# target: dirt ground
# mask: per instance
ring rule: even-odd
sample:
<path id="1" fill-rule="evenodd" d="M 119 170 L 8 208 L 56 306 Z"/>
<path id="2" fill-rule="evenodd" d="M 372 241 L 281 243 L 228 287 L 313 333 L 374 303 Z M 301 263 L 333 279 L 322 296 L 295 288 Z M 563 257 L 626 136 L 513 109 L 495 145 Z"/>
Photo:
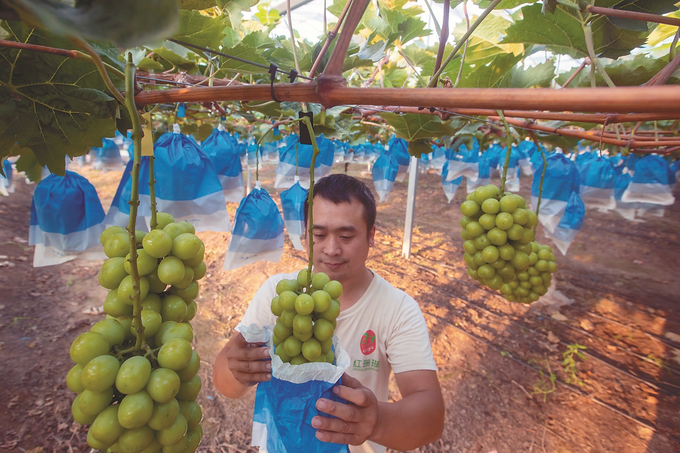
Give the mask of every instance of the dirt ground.
<path id="1" fill-rule="evenodd" d="M 407 182 L 397 184 L 388 201 L 379 205 L 376 244 L 369 258 L 369 266 L 397 287 L 405 290 L 419 302 L 429 325 L 447 410 L 445 431 L 441 440 L 416 451 L 427 452 L 639 452 L 668 453 L 680 451 L 680 278 L 680 202 L 667 209 L 663 218 L 653 217 L 641 223 L 630 223 L 614 212 L 602 213 L 589 210 L 583 227 L 565 257 L 558 256 L 557 293 L 531 306 L 509 303 L 467 277 L 462 257 L 458 207 L 466 194 L 463 186 L 448 205 L 437 174 L 419 175 L 412 257 L 406 261 L 401 254 Z M 74 261 L 59 266 L 32 268 L 33 248 L 27 245 L 32 186 L 19 177 L 15 195 L 0 198 L 0 424 L 0 452 L 86 452 L 85 430 L 71 419 L 70 406 L 74 396 L 64 383 L 70 366 L 69 346 L 74 337 L 102 318 L 101 308 L 106 292 L 96 283 L 100 262 Z M 255 291 L 269 275 L 299 269 L 307 262 L 303 253 L 294 250 L 288 240 L 280 263 L 261 262 L 230 272 L 221 270 L 229 234 L 200 233 L 206 244 L 207 273 L 198 300 L 199 312 L 192 323 L 196 332 L 195 346 L 200 355 L 203 386 L 198 400 L 203 409 L 204 439 L 199 452 L 254 452 L 250 446 L 253 394 L 235 402 L 218 395 L 211 381 L 213 358 L 229 338 Z M 86 167 L 79 171 L 95 185 L 107 210 L 122 173 L 100 173 Z M 586 359 L 576 358 L 576 370 L 563 366 L 564 353 L 579 344 Z M 351 165 L 348 172 L 372 184 L 365 165 Z M 263 185 L 273 194 L 273 166 L 260 172 Z M 528 199 L 530 179 L 522 178 L 520 193 Z M 228 205 L 232 221 L 237 205 Z M 546 242 L 539 227 L 539 240 Z M 393 384 L 393 399 L 399 396 Z"/>

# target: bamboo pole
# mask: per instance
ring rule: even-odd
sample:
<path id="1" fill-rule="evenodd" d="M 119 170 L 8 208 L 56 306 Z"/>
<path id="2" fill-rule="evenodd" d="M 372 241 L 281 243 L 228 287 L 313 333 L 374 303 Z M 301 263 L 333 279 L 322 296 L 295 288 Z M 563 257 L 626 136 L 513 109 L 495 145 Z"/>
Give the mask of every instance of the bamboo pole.
<path id="1" fill-rule="evenodd" d="M 320 83 L 275 84 L 276 97 L 285 101 L 312 102 L 321 103 L 327 108 L 339 105 L 371 104 L 375 105 L 396 104 L 403 106 L 451 108 L 473 108 L 511 110 L 530 110 L 635 113 L 680 113 L 680 89 L 671 86 L 601 88 L 574 88 L 566 90 L 543 89 L 467 89 L 417 88 L 410 89 L 388 88 L 357 88 L 340 86 L 341 83 Z M 183 88 L 142 92 L 136 96 L 137 105 L 144 105 L 168 102 L 246 101 L 271 100 L 270 85 L 246 85 L 242 86 Z"/>

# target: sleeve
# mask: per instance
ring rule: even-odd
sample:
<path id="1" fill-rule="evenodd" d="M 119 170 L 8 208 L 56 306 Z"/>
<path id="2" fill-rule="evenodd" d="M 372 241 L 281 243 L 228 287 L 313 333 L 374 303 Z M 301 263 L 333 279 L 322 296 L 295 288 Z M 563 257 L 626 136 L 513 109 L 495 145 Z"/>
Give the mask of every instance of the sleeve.
<path id="1" fill-rule="evenodd" d="M 270 308 L 272 298 L 276 295 L 276 284 L 284 277 L 281 275 L 275 275 L 266 280 L 254 295 L 239 325 L 240 326 L 248 326 L 254 324 L 259 327 L 263 327 L 267 325 L 275 325 L 276 319 Z"/>
<path id="2" fill-rule="evenodd" d="M 437 371 L 437 367 L 433 357 L 427 325 L 419 306 L 410 296 L 405 294 L 400 307 L 393 319 L 387 342 L 387 357 L 394 373 L 419 370 L 430 370 Z"/>

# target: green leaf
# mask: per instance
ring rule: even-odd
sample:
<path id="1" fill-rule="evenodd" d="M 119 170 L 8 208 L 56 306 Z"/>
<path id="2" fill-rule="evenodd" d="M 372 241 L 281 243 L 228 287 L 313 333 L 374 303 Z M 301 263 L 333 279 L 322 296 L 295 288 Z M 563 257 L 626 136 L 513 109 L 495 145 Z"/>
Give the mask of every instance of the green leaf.
<path id="1" fill-rule="evenodd" d="M 27 148 L 18 149 L 18 145 L 15 149 L 10 152 L 10 155 L 19 155 L 19 158 L 16 162 L 16 168 L 18 172 L 24 172 L 27 178 L 31 181 L 36 183 L 40 181 L 42 177 L 43 166 L 39 164 L 35 155 L 31 149 Z"/>
<path id="2" fill-rule="evenodd" d="M 165 60 L 177 69 L 186 71 L 190 73 L 196 73 L 197 69 L 196 61 L 186 58 L 176 52 L 178 46 L 170 42 L 166 42 L 163 47 L 153 49 L 155 55 Z"/>
<path id="3" fill-rule="evenodd" d="M 254 15 L 262 24 L 267 25 L 275 25 L 279 22 L 280 18 L 279 12 L 275 9 L 271 9 L 267 8 L 262 5 L 258 5 L 257 8 L 258 12 Z"/>
<path id="4" fill-rule="evenodd" d="M 2 47 L 0 51 L 0 158 L 7 156 L 16 143 L 23 148 L 30 148 L 34 153 L 39 164 L 48 166 L 53 173 L 64 175 L 64 156 L 76 157 L 87 153 L 94 146 L 101 146 L 101 138 L 113 136 L 116 124 L 115 119 L 119 111 L 117 102 L 103 91 L 105 87 L 95 67 L 88 62 L 47 54 Z M 40 30 L 29 30 L 22 23 L 6 21 L 2 24 L 13 40 L 32 44 L 72 49 L 73 45 L 67 40 L 56 37 Z"/>
<path id="5" fill-rule="evenodd" d="M 331 5 L 327 7 L 327 11 L 333 15 L 337 18 L 339 18 L 348 0 L 334 0 L 332 4 Z"/>
<path id="6" fill-rule="evenodd" d="M 248 11 L 257 4 L 259 0 L 215 0 L 220 8 L 227 11 L 233 28 L 238 29 L 240 28 L 243 16 L 242 11 Z"/>
<path id="7" fill-rule="evenodd" d="M 532 44 L 545 45 L 555 53 L 565 54 L 578 59 L 588 55 L 582 26 L 578 19 L 558 8 L 553 15 L 543 15 L 541 4 L 521 8 L 523 19 L 507 28 L 507 35 L 500 43 L 522 43 L 526 46 Z"/>
<path id="8" fill-rule="evenodd" d="M 659 24 L 654 30 L 651 34 L 648 39 L 647 44 L 651 46 L 656 46 L 661 42 L 672 36 L 676 33 L 678 28 L 670 25 L 663 24 Z M 669 17 L 676 18 L 680 18 L 680 11 L 676 11 L 667 15 Z"/>
<path id="9" fill-rule="evenodd" d="M 195 10 L 192 11 L 180 10 L 180 25 L 179 30 L 172 38 L 202 47 L 209 48 L 222 41 L 225 36 L 224 31 L 228 24 L 226 23 L 224 18 L 220 17 L 212 17 L 206 16 Z"/>
<path id="10" fill-rule="evenodd" d="M 425 139 L 429 140 L 446 135 L 452 135 L 453 131 L 447 124 L 443 123 L 439 116 L 422 114 L 400 114 L 385 112 L 379 114 L 389 125 L 393 127 L 398 137 L 403 138 L 409 142 Z M 416 145 L 416 152 L 423 147 L 420 145 Z"/>
<path id="11" fill-rule="evenodd" d="M 219 57 L 220 64 L 220 68 L 218 77 L 222 77 L 224 72 L 228 72 L 246 74 L 254 74 L 267 73 L 268 70 L 246 63 L 236 60 L 223 57 Z M 223 53 L 264 65 L 268 67 L 269 63 L 265 58 L 258 54 L 255 48 L 248 46 L 243 43 L 239 43 L 236 47 L 230 48 L 222 49 Z"/>
<path id="12" fill-rule="evenodd" d="M 210 8 L 216 6 L 215 0 L 180 0 L 180 8 L 184 10 L 202 10 Z"/>
<path id="13" fill-rule="evenodd" d="M 410 155 L 419 158 L 424 154 L 429 154 L 432 150 L 431 144 L 429 139 L 420 139 L 409 142 L 408 147 L 408 151 Z"/>
<path id="14" fill-rule="evenodd" d="M 230 27 L 228 27 L 224 30 L 225 36 L 223 40 L 222 39 L 222 44 L 225 48 L 229 48 L 234 47 L 242 40 L 241 35 Z"/>
<path id="15" fill-rule="evenodd" d="M 268 49 L 276 47 L 276 41 L 270 37 L 267 33 L 260 31 L 253 31 L 245 36 L 241 41 L 245 45 L 247 45 L 256 49 Z"/>
<path id="16" fill-rule="evenodd" d="M 674 0 L 624 0 L 612 7 L 615 9 L 661 15 L 677 10 Z M 644 21 L 629 19 L 614 17 L 609 17 L 609 20 L 617 27 L 635 31 L 648 31 L 648 23 Z"/>
<path id="17" fill-rule="evenodd" d="M 532 88 L 539 87 L 546 88 L 550 87 L 551 83 L 555 76 L 555 69 L 554 62 L 552 59 L 532 67 L 525 69 L 515 66 L 502 78 L 498 87 L 501 88 Z"/>
<path id="18" fill-rule="evenodd" d="M 179 15 L 179 0 L 147 0 L 143 1 L 133 0 L 89 0 L 85 6 L 75 8 L 63 3 L 46 0 L 3 0 L 4 6 L 14 9 L 29 26 L 45 29 L 57 35 L 82 37 L 92 39 L 112 41 L 125 49 L 167 37 L 177 31 Z"/>
<path id="19" fill-rule="evenodd" d="M 605 70 L 616 86 L 637 86 L 645 83 L 666 66 L 667 61 L 660 58 L 656 59 L 640 54 L 631 59 L 621 59 L 613 61 L 600 60 Z M 590 87 L 590 78 L 589 71 L 583 69 L 570 84 L 569 87 Z M 559 75 L 556 81 L 562 86 L 576 69 Z M 596 82 L 598 86 L 606 86 L 605 82 L 596 71 Z M 671 78 L 670 83 L 678 83 L 678 78 Z"/>
<path id="20" fill-rule="evenodd" d="M 511 53 L 515 55 L 521 54 L 524 50 L 524 44 L 501 44 L 500 41 L 506 34 L 507 29 L 514 23 L 498 13 L 490 13 L 473 33 L 468 41 L 468 48 L 465 60 L 466 63 L 485 64 L 489 62 L 497 55 L 503 53 Z M 455 28 L 453 33 L 457 40 L 461 38 L 467 31 L 465 24 L 461 22 Z M 470 20 L 476 20 L 475 16 Z"/>
<path id="21" fill-rule="evenodd" d="M 145 57 L 136 65 L 137 69 L 145 71 L 156 70 L 164 70 L 164 67 L 157 61 L 150 58 Z"/>
<path id="22" fill-rule="evenodd" d="M 502 54 L 495 57 L 491 63 L 485 66 L 477 67 L 473 67 L 469 65 L 464 65 L 459 87 L 466 88 L 495 88 L 501 86 L 506 78 L 512 77 L 511 72 L 522 58 L 522 56 L 516 56 L 512 54 Z"/>
<path id="23" fill-rule="evenodd" d="M 242 104 L 245 109 L 259 112 L 269 117 L 277 118 L 281 115 L 282 105 L 276 102 L 272 101 L 254 101 Z"/>

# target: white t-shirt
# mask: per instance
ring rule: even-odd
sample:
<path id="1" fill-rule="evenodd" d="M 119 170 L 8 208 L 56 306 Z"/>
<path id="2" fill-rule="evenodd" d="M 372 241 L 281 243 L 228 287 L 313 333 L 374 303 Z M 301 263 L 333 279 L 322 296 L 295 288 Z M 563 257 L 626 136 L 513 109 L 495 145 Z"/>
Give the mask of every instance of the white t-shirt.
<path id="1" fill-rule="evenodd" d="M 390 372 L 399 373 L 418 370 L 437 370 L 431 348 L 427 326 L 421 311 L 415 300 L 401 290 L 395 288 L 373 271 L 374 277 L 362 297 L 350 308 L 340 313 L 335 332 L 343 348 L 348 352 L 352 364 L 346 373 L 357 379 L 374 393 L 379 402 L 387 402 Z M 265 282 L 254 296 L 241 322 L 242 326 L 254 324 L 259 326 L 274 325 L 277 319 L 270 310 L 271 299 L 276 295 L 276 284 L 283 279 L 295 279 L 298 273 L 274 275 Z M 386 447 L 368 441 L 361 446 L 350 446 L 351 453 L 383 453 Z"/>

